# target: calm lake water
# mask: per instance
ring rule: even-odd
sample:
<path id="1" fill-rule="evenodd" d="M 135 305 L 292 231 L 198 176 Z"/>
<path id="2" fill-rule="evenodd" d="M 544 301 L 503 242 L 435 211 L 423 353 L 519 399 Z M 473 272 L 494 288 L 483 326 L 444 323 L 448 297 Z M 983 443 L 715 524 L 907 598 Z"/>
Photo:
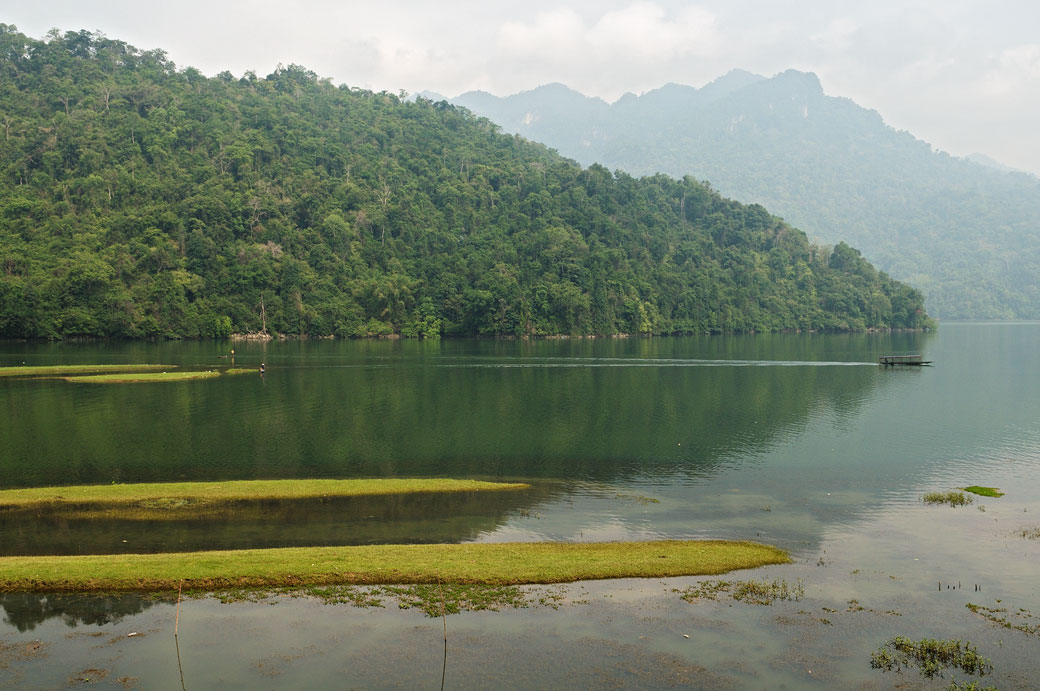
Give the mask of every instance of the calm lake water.
<path id="1" fill-rule="evenodd" d="M 730 578 L 803 580 L 803 600 L 760 607 L 732 601 L 685 603 L 674 591 L 705 579 L 581 583 L 553 590 L 563 606 L 451 615 L 446 669 L 441 623 L 413 610 L 363 609 L 290 598 L 226 605 L 211 599 L 189 601 L 180 608 L 180 670 L 172 636 L 173 605 L 136 598 L 0 596 L 0 687 L 53 688 L 100 672 L 112 687 L 131 677 L 144 689 L 184 687 L 437 686 L 443 671 L 448 688 L 596 686 L 739 688 L 889 688 L 900 683 L 944 689 L 955 674 L 940 680 L 870 669 L 870 653 L 894 636 L 970 639 L 996 668 L 984 681 L 1000 688 L 1040 688 L 1040 539 L 1025 538 L 1040 526 L 1040 324 L 945 324 L 935 334 L 771 335 L 616 340 L 236 343 L 235 366 L 266 367 L 267 373 L 179 383 L 119 385 L 0 379 L 0 486 L 251 478 L 431 476 L 526 480 L 535 486 L 529 493 L 273 504 L 244 509 L 228 519 L 168 522 L 76 521 L 22 513 L 0 514 L 0 554 L 143 552 L 320 544 L 542 540 L 597 540 L 713 537 L 760 540 L 789 549 L 797 563 L 734 574 Z M 227 343 L 0 344 L 0 364 L 159 363 L 202 369 L 229 367 Z M 1008 495 L 960 508 L 923 505 L 922 494 L 974 484 L 1001 487 Z M 937 364 L 929 368 L 880 368 L 878 355 L 918 351 Z M 994 608 L 1020 630 L 999 627 L 966 609 L 967 602 Z"/>

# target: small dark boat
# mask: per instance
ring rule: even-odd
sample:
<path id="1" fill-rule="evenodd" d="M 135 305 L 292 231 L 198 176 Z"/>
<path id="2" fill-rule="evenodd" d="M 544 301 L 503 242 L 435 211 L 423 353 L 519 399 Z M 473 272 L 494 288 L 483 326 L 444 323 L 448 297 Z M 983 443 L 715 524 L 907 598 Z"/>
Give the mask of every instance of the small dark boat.
<path id="1" fill-rule="evenodd" d="M 933 361 L 924 361 L 922 355 L 916 354 L 910 355 L 887 355 L 879 357 L 879 364 L 887 366 L 924 366 L 931 365 Z"/>

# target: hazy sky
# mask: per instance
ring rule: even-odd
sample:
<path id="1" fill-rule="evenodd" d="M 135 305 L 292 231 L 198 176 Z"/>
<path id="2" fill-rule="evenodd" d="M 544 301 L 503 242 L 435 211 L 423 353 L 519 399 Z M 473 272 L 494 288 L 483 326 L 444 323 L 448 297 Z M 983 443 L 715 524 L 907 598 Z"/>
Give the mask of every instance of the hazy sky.
<path id="1" fill-rule="evenodd" d="M 789 68 L 816 72 L 828 94 L 848 97 L 880 112 L 887 122 L 958 156 L 980 151 L 1012 166 L 1040 174 L 1040 4 L 1032 0 L 870 0 L 706 0 L 698 2 L 608 0 L 499 2 L 488 0 L 259 1 L 183 0 L 163 4 L 121 0 L 0 0 L 0 20 L 38 38 L 52 28 L 97 30 L 143 49 L 163 48 L 179 67 L 194 66 L 211 75 L 226 69 L 237 75 L 251 69 L 264 76 L 279 63 L 303 65 L 335 82 L 379 90 L 435 91 L 450 97 L 474 88 L 505 95 L 555 81 L 611 101 L 627 91 L 639 93 L 670 82 L 700 86 L 738 66 L 768 76 Z"/>

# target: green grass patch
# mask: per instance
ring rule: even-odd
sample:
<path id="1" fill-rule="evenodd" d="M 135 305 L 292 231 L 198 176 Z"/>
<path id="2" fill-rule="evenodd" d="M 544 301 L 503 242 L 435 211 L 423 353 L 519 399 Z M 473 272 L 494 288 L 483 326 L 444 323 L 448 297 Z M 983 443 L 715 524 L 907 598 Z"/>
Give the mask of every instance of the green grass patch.
<path id="1" fill-rule="evenodd" d="M 979 486 L 970 486 L 962 488 L 965 491 L 976 495 L 995 498 L 1002 497 L 1006 493 L 1000 492 L 998 488 Z"/>
<path id="2" fill-rule="evenodd" d="M 952 506 L 963 506 L 973 503 L 973 498 L 960 491 L 947 491 L 945 492 L 929 492 L 923 495 L 922 501 L 926 504 L 946 504 Z"/>
<path id="3" fill-rule="evenodd" d="M 219 371 L 182 371 L 166 372 L 159 372 L 124 373 L 102 374 L 64 377 L 65 381 L 81 383 L 138 383 L 161 382 L 195 380 L 212 378 L 221 376 Z"/>
<path id="4" fill-rule="evenodd" d="M 980 656 L 977 651 L 970 643 L 957 640 L 946 640 L 924 639 L 913 641 L 905 637 L 899 636 L 886 642 L 883 647 L 871 654 L 871 668 L 900 672 L 904 669 L 916 668 L 926 677 L 943 676 L 943 672 L 950 667 L 957 668 L 968 674 L 983 676 L 993 670 L 989 660 Z"/>
<path id="5" fill-rule="evenodd" d="M 373 545 L 342 547 L 296 548 L 130 555 L 0 557 L 0 591 L 70 592 L 175 590 L 182 582 L 185 588 L 210 591 L 233 588 L 298 587 L 310 585 L 381 585 L 447 583 L 494 585 L 513 585 L 618 578 L 655 578 L 698 575 L 716 575 L 734 570 L 790 562 L 789 556 L 779 548 L 748 542 L 708 541 L 661 541 L 653 542 L 583 543 L 517 543 L 406 545 Z"/>
<path id="6" fill-rule="evenodd" d="M 121 365 L 73 365 L 0 367 L 0 377 L 37 376 L 62 376 L 84 374 L 95 374 L 117 372 L 151 372 L 174 369 L 176 365 L 148 364 L 123 364 Z"/>
<path id="7" fill-rule="evenodd" d="M 449 479 L 384 478 L 380 479 L 305 479 L 88 485 L 0 490 L 0 509 L 58 509 L 63 508 L 98 511 L 141 509 L 151 519 L 158 513 L 172 513 L 180 511 L 197 511 L 200 507 L 217 505 L 231 502 L 404 494 L 424 492 L 457 492 L 519 490 L 530 489 L 528 484 Z"/>
<path id="8" fill-rule="evenodd" d="M 224 369 L 223 374 L 228 375 L 259 374 L 259 368 L 229 368 L 225 370 Z"/>

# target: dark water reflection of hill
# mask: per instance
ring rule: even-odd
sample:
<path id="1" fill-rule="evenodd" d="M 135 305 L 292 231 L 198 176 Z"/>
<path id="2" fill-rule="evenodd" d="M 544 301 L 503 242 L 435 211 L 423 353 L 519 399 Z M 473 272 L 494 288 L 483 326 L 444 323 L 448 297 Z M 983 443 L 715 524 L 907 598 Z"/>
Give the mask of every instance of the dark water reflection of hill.
<path id="1" fill-rule="evenodd" d="M 828 362 L 871 362 L 896 339 L 920 339 L 915 335 L 864 334 L 841 336 L 810 335 L 531 342 L 448 341 L 439 343 L 334 342 L 239 345 L 236 365 L 267 361 L 268 374 L 164 385 L 85 386 L 58 381 L 0 381 L 0 403 L 7 413 L 0 422 L 0 484 L 6 487 L 144 481 L 300 477 L 435 476 L 543 478 L 606 481 L 657 474 L 703 476 L 721 461 L 764 448 L 803 426 L 810 415 L 823 409 L 851 412 L 882 382 L 876 367 L 824 365 Z M 111 346 L 7 345 L 0 361 L 26 360 L 33 363 L 158 361 L 193 367 L 222 367 L 222 345 L 191 343 Z"/>

